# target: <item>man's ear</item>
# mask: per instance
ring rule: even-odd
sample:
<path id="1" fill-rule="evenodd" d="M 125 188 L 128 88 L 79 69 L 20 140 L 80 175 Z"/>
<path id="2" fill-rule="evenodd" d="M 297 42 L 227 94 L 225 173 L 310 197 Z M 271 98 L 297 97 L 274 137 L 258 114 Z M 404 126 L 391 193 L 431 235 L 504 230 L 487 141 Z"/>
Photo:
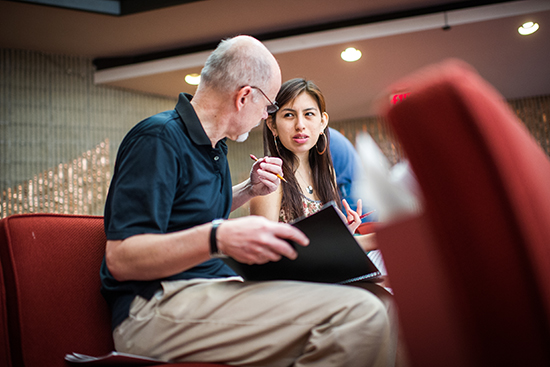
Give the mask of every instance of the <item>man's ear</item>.
<path id="1" fill-rule="evenodd" d="M 242 108 L 243 108 L 246 103 L 246 100 L 251 97 L 252 89 L 250 86 L 244 86 L 238 91 L 236 96 L 235 99 L 235 106 L 239 112 Z"/>

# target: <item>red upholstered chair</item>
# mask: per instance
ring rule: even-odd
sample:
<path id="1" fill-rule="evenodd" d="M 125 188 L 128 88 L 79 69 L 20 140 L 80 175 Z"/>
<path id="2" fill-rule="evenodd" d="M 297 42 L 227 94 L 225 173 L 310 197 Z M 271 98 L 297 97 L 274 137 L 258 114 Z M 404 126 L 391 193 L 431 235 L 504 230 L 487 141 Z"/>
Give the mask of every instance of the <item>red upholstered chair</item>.
<path id="1" fill-rule="evenodd" d="M 104 355 L 113 350 L 109 310 L 100 293 L 99 269 L 105 249 L 105 239 L 102 217 L 94 216 L 43 214 L 13 215 L 0 221 L 0 256 L 3 281 L 0 287 L 0 316 L 2 322 L 0 326 L 0 362 L 1 366 L 26 367 L 67 367 L 64 356 L 74 352 L 96 356 Z M 175 365 L 190 367 L 223 366 L 214 364 L 192 363 L 182 363 Z"/>
<path id="2" fill-rule="evenodd" d="M 0 265 L 0 366 L 11 366 L 11 355 L 10 351 L 8 331 L 7 322 L 8 320 L 6 306 L 6 297 L 1 262 Z"/>
<path id="3" fill-rule="evenodd" d="M 403 147 L 420 184 L 424 198 L 423 214 L 386 225 L 377 233 L 400 314 L 404 337 L 408 347 L 412 366 L 550 366 L 550 161 L 498 92 L 484 80 L 468 65 L 458 60 L 448 60 L 419 71 L 389 87 L 388 93 L 405 90 L 411 93 L 405 100 L 395 105 L 385 102 L 379 111 L 389 122 Z"/>
<path id="4" fill-rule="evenodd" d="M 359 234 L 364 235 L 371 233 L 376 232 L 377 228 L 379 228 L 380 224 L 379 222 L 364 222 L 359 225 L 355 233 Z"/>

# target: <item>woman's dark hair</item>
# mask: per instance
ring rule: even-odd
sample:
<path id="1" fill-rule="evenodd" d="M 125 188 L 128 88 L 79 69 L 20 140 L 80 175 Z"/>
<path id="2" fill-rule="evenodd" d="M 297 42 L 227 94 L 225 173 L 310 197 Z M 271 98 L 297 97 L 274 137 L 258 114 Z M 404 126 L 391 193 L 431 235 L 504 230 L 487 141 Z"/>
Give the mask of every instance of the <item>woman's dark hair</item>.
<path id="1" fill-rule="evenodd" d="M 283 193 L 281 207 L 287 214 L 289 218 L 297 218 L 304 215 L 300 188 L 294 173 L 299 165 L 298 158 L 281 144 L 280 140 L 275 141 L 273 134 L 266 124 L 264 124 L 263 138 L 264 142 L 264 155 L 278 157 L 283 160 L 283 174 L 288 183 L 282 183 Z M 334 200 L 340 208 L 340 201 L 334 178 L 334 170 L 329 147 L 329 132 L 328 124 L 324 131 L 324 137 L 320 136 L 318 142 L 309 152 L 309 163 L 312 170 L 313 182 L 313 187 L 323 204 Z M 321 113 L 326 112 L 326 106 L 324 97 L 321 91 L 312 81 L 296 78 L 284 82 L 276 97 L 277 104 L 281 107 L 292 101 L 304 92 L 309 94 L 317 103 Z M 270 115 L 273 125 L 277 125 L 276 112 Z M 323 155 L 318 153 L 324 151 Z"/>

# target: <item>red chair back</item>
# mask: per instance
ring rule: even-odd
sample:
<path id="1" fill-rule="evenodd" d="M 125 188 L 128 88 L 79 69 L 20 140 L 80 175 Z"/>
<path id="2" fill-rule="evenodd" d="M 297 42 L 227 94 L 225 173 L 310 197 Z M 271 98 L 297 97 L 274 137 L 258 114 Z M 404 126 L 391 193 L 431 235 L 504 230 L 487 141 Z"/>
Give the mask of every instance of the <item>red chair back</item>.
<path id="1" fill-rule="evenodd" d="M 436 365 L 420 344 L 434 330 L 455 336 L 455 346 L 438 345 L 432 353 L 444 355 L 447 347 L 447 366 L 460 365 L 453 362 L 451 349 L 464 360 L 462 365 L 494 366 L 550 366 L 550 223 L 550 161 L 498 92 L 478 75 L 470 66 L 454 59 L 422 70 L 392 86 L 389 90 L 408 90 L 410 94 L 407 99 L 393 106 L 387 103 L 381 113 L 388 120 L 403 147 L 420 184 L 424 197 L 424 215 L 422 220 L 432 240 L 422 241 L 418 248 L 408 246 L 406 235 L 401 246 L 401 252 L 394 248 L 387 251 L 380 245 L 402 317 L 405 338 L 411 343 L 410 352 L 413 365 L 422 367 Z M 413 264 L 422 255 L 430 254 L 434 274 L 438 274 L 437 286 L 424 281 L 411 269 L 403 272 L 403 257 Z M 434 302 L 446 308 L 435 326 L 433 314 L 408 313 L 410 305 L 418 306 L 424 301 L 428 310 Z M 426 266 L 431 264 L 423 260 L 418 261 Z M 431 335 L 433 341 L 438 335 Z"/>
<path id="2" fill-rule="evenodd" d="M 0 261 L 0 366 L 11 366 L 11 354 L 10 350 L 8 328 L 7 323 L 8 321 L 6 305 L 6 297 L 4 284 L 2 267 Z"/>
<path id="3" fill-rule="evenodd" d="M 105 239 L 102 217 L 48 214 L 14 215 L 2 220 L 0 232 L 0 256 L 4 270 L 7 306 L 9 315 L 8 322 L 12 352 L 13 365 L 30 367 L 39 366 L 66 366 L 64 359 L 65 354 L 75 352 L 94 355 L 106 354 L 114 349 L 110 328 L 110 312 L 100 293 L 99 269 L 104 253 Z"/>
<path id="4" fill-rule="evenodd" d="M 27 214 L 8 217 L 0 221 L 0 319 L 0 365 L 18 367 L 67 367 L 64 356 L 73 352 L 95 356 L 103 356 L 114 350 L 111 329 L 111 316 L 107 304 L 100 293 L 99 269 L 104 255 L 106 241 L 103 224 L 103 217 L 97 216 L 50 214 Z M 190 362 L 171 364 L 175 367 L 223 367 L 227 365 Z"/>

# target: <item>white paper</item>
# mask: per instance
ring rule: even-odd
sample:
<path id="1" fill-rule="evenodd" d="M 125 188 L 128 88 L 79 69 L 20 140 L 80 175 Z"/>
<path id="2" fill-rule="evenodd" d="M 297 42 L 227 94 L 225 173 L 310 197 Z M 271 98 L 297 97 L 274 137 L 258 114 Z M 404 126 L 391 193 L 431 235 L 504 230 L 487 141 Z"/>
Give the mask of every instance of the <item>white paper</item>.
<path id="1" fill-rule="evenodd" d="M 379 221 L 384 222 L 389 222 L 403 215 L 418 212 L 421 208 L 420 190 L 414 174 L 408 162 L 404 161 L 396 164 L 392 168 L 391 164 L 370 135 L 364 133 L 357 137 L 356 146 L 362 165 L 358 179 L 357 192 L 356 194 L 366 200 L 369 206 L 377 210 Z"/>

